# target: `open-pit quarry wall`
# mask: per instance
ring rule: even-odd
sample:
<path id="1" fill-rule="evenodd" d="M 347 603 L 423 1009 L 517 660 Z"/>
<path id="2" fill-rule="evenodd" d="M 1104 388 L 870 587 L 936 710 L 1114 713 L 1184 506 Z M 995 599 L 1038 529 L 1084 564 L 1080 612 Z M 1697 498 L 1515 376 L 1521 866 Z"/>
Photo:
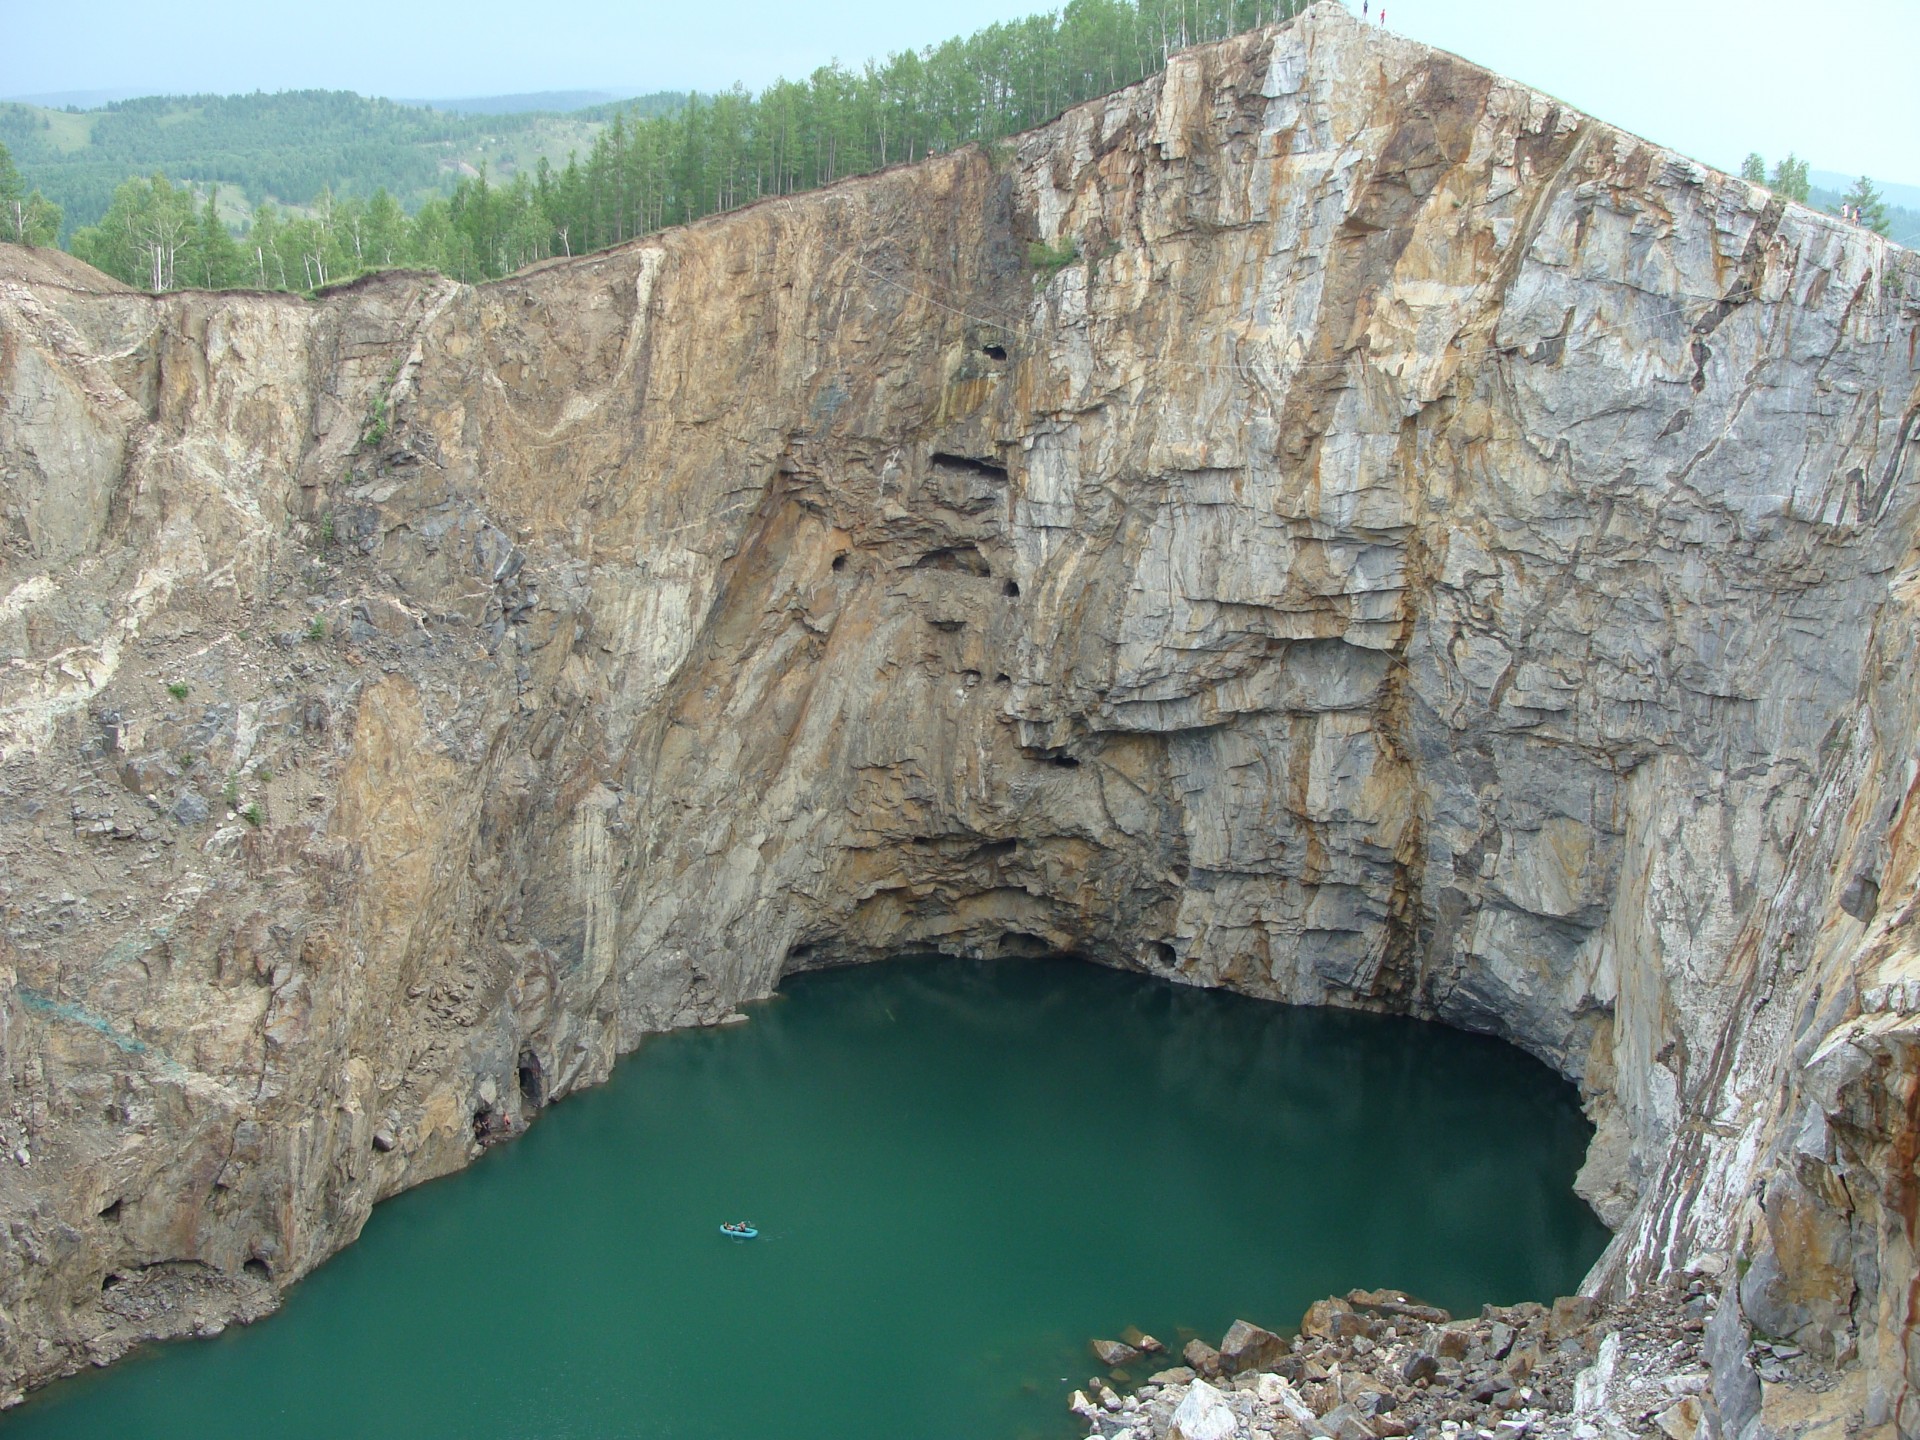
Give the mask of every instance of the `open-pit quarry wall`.
<path id="1" fill-rule="evenodd" d="M 1826 1410 L 1920 1435 L 1915 1339 L 1920 960 L 1913 943 L 1916 849 L 1920 261 L 1900 249 L 1321 4 L 1293 23 L 1177 55 L 1163 74 L 1023 136 L 737 212 L 479 288 L 394 272 L 321 295 L 132 293 L 50 251 L 0 250 L 0 1045 L 0 1375 L 17 1391 L 140 1340 L 248 1315 L 356 1235 L 376 1200 L 453 1169 L 660 1028 L 719 1021 L 796 969 L 928 948 L 983 954 L 1059 952 L 1278 1000 L 1404 1011 L 1504 1035 L 1580 1081 L 1600 1130 L 1581 1187 L 1619 1236 L 1591 1283 L 1622 1294 L 1685 1265 L 1721 1275 L 1716 1422 L 1735 1440 L 1766 1398 L 1744 1360 L 1746 1327 L 1800 1344 L 1850 1377 Z"/>

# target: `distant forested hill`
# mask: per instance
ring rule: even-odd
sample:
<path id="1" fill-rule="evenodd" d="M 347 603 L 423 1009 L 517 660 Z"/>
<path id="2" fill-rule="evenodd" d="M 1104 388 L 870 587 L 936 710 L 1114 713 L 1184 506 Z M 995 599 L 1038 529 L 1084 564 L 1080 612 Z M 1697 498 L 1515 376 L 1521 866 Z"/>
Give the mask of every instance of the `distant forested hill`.
<path id="1" fill-rule="evenodd" d="M 680 109 L 686 99 L 684 92 L 670 91 L 631 96 L 626 92 L 584 91 L 547 91 L 503 95 L 428 99 L 401 99 L 396 103 L 467 115 L 505 115 L 538 111 L 556 114 L 594 112 L 591 118 L 606 119 L 616 110 L 642 119 Z"/>
<path id="2" fill-rule="evenodd" d="M 663 94 L 599 106 L 590 114 L 464 114 L 338 92 L 312 90 L 236 96 L 151 97 L 124 101 L 89 111 L 55 110 L 17 103 L 0 104 L 0 135 L 27 183 L 64 208 L 67 231 L 100 221 L 120 183 L 158 170 L 203 190 L 214 184 L 229 188 L 228 218 L 240 220 L 265 201 L 304 206 L 322 191 L 365 198 L 383 187 L 410 208 L 451 191 L 485 162 L 491 173 L 507 178 L 542 159 L 563 164 L 569 151 L 589 149 L 610 114 L 630 111 L 644 117 L 671 112 L 684 97 Z"/>

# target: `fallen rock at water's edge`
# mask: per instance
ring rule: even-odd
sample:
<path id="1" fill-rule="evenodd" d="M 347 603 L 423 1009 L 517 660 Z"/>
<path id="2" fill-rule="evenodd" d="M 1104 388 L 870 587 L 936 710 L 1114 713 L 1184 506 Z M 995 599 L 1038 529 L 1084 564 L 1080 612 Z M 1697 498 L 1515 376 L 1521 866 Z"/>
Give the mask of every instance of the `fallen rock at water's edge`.
<path id="1" fill-rule="evenodd" d="M 1219 1350 L 1196 1338 L 1187 1343 L 1182 1352 L 1182 1359 L 1202 1377 L 1215 1378 L 1222 1374 L 1222 1363 Z"/>
<path id="2" fill-rule="evenodd" d="M 1238 1318 L 1225 1334 L 1218 1349 L 1219 1362 L 1224 1373 L 1234 1374 L 1251 1369 L 1269 1369 L 1290 1354 L 1288 1342 L 1272 1332 Z"/>
<path id="3" fill-rule="evenodd" d="M 1222 1394 L 1204 1380 L 1196 1379 L 1187 1388 L 1187 1392 L 1173 1413 L 1167 1434 L 1170 1440 L 1230 1440 L 1239 1433 L 1239 1422 Z"/>

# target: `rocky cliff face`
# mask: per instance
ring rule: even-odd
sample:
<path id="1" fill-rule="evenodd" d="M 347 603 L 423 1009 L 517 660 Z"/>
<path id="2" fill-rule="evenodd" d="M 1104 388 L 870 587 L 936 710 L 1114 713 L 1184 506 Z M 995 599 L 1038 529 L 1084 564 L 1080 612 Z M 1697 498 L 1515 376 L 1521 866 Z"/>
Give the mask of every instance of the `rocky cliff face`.
<path id="1" fill-rule="evenodd" d="M 659 1028 L 719 1021 L 796 969 L 926 948 L 1009 955 L 1051 950 L 1274 999 L 1403 1010 L 1507 1035 L 1582 1082 L 1601 1130 L 1582 1187 L 1620 1235 L 1593 1283 L 1623 1294 L 1682 1265 L 1718 1271 L 1737 1300 L 1716 1318 L 1723 1429 L 1804 1418 L 1744 1365 L 1747 1326 L 1800 1344 L 1853 1376 L 1821 1410 L 1914 1434 L 1920 968 L 1908 919 L 1920 896 L 1908 798 L 1919 767 L 1919 265 L 1898 249 L 1321 5 L 1293 24 L 1177 56 L 1165 73 L 990 153 L 970 149 L 477 288 L 392 274 L 325 295 L 135 294 L 40 251 L 0 257 L 0 895 L 6 911 L 0 1369 L 25 1386 L 153 1335 L 247 1314 L 354 1237 L 377 1199 L 461 1165 Z M 1032 241 L 1078 253 L 1036 269 Z"/>

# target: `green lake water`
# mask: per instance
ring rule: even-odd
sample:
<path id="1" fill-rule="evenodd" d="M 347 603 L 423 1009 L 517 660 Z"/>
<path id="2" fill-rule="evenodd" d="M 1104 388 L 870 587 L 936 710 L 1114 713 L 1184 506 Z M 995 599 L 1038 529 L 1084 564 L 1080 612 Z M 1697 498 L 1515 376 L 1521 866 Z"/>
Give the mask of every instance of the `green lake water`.
<path id="1" fill-rule="evenodd" d="M 1569 1187 L 1590 1133 L 1569 1085 L 1505 1044 L 1411 1021 L 1278 1006 L 1061 961 L 913 960 L 795 977 L 745 1025 L 651 1038 L 603 1087 L 568 1098 L 468 1170 L 379 1205 L 359 1241 L 292 1290 L 276 1316 L 211 1340 L 171 1344 L 49 1388 L 0 1421 L 4 1440 L 604 1440 L 1012 1440 L 1082 1435 L 1064 1400 L 1095 1369 L 1086 1342 L 1136 1323 L 1176 1348 L 1194 1332 L 1214 1341 L 1239 1315 L 1284 1329 L 1316 1298 L 1357 1286 L 1402 1288 L 1456 1311 L 1571 1292 L 1607 1237 Z M 723 1239 L 719 1222 L 744 1216 L 762 1227 L 757 1241 Z"/>

